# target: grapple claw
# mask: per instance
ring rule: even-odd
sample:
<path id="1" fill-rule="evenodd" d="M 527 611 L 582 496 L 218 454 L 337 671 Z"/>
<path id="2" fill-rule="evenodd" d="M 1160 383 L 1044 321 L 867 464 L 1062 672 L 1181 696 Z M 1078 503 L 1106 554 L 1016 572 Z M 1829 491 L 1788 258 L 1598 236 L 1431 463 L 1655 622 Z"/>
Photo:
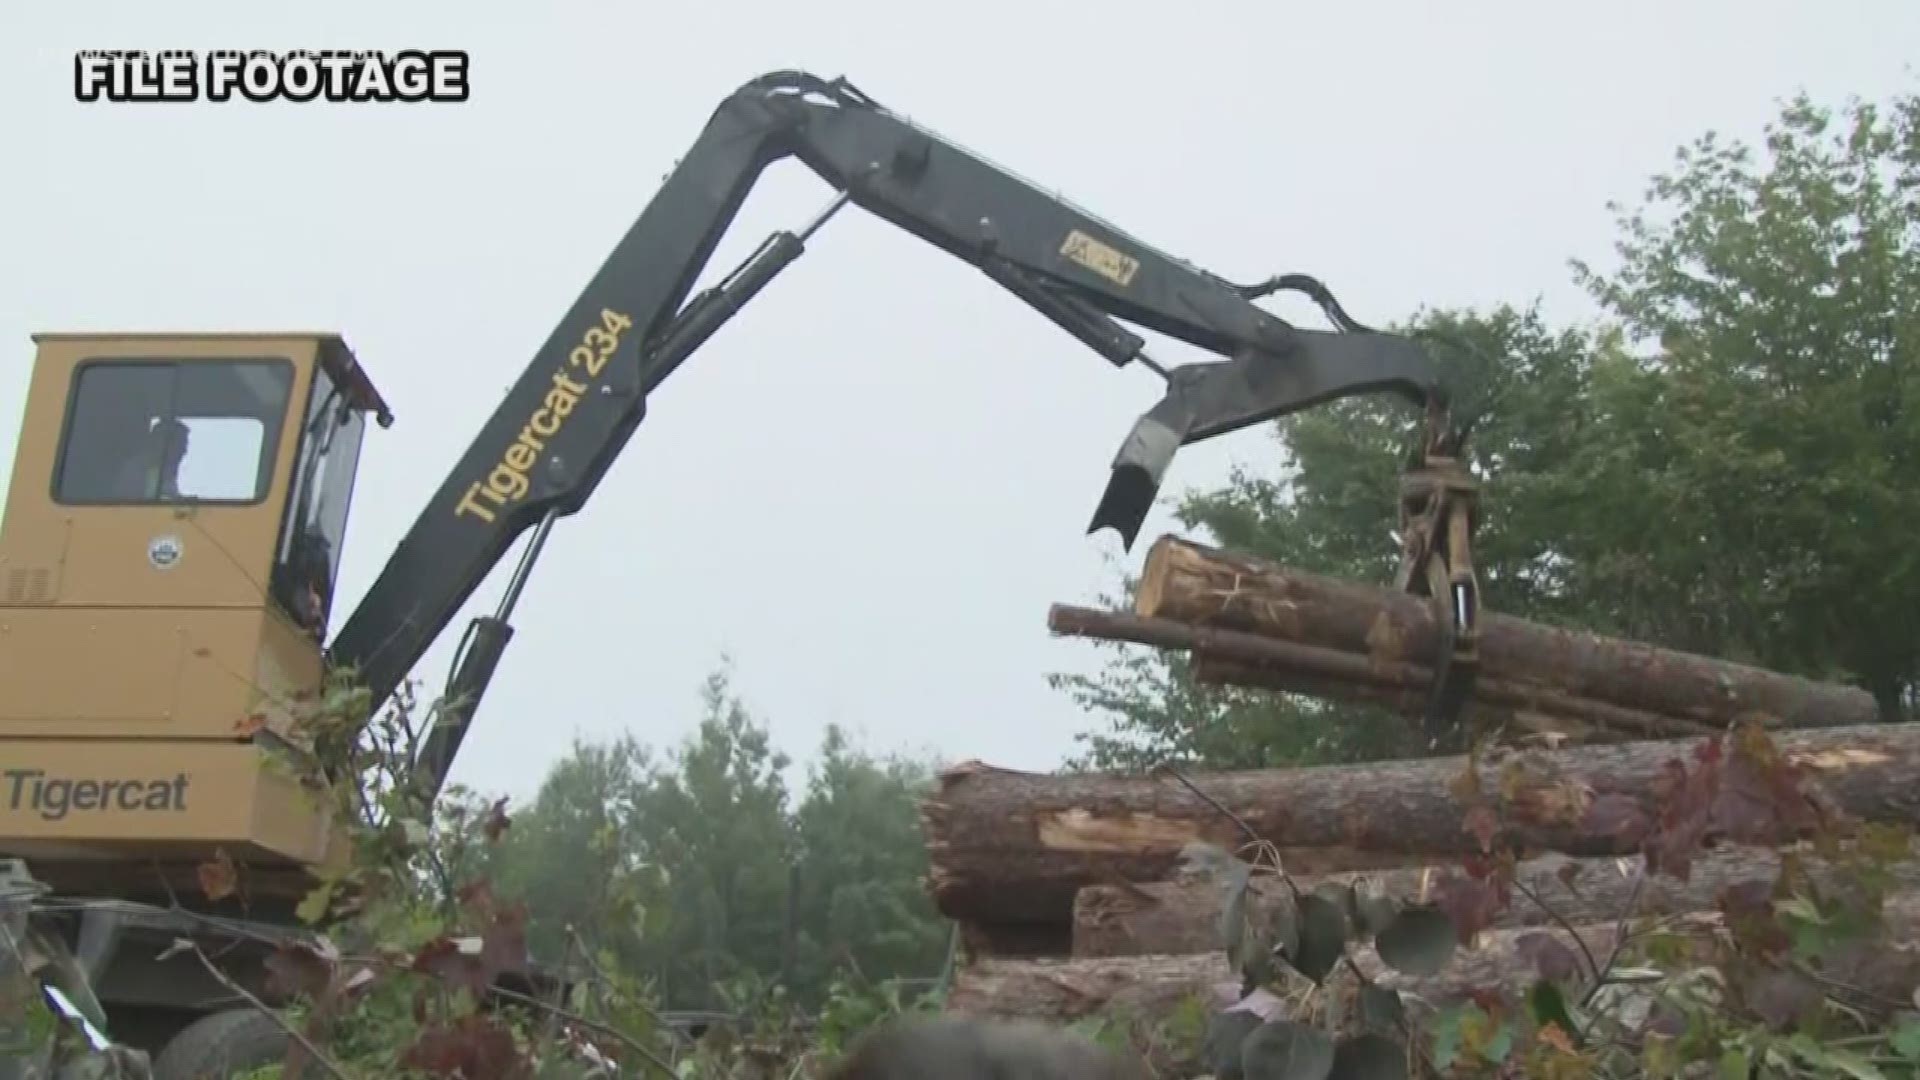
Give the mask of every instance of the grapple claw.
<path id="1" fill-rule="evenodd" d="M 1430 600 L 1440 635 L 1440 654 L 1434 658 L 1434 677 L 1424 716 L 1424 730 L 1431 744 L 1437 744 L 1457 730 L 1461 711 L 1472 691 L 1478 669 L 1478 591 L 1470 544 L 1477 521 L 1478 483 L 1464 462 L 1464 430 L 1452 428 L 1446 409 L 1436 402 L 1429 407 L 1418 460 L 1402 477 L 1399 516 L 1403 550 L 1395 587 Z"/>

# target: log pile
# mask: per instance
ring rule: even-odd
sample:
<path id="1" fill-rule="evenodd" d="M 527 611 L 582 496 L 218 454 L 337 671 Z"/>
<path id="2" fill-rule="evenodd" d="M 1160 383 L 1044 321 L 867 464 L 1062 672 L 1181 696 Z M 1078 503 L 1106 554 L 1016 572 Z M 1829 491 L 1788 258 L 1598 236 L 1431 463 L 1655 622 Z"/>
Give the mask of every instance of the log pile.
<path id="1" fill-rule="evenodd" d="M 1216 937 L 1224 894 L 1216 882 L 1181 877 L 1182 852 L 1197 841 L 1232 850 L 1257 835 L 1303 893 L 1324 882 L 1366 881 L 1388 896 L 1420 896 L 1439 870 L 1486 850 L 1490 827 L 1518 858 L 1516 899 L 1439 973 L 1418 980 L 1391 971 L 1364 947 L 1356 959 L 1367 978 L 1430 998 L 1531 977 L 1519 941 L 1547 933 L 1604 955 L 1623 909 L 1673 915 L 1708 912 L 1728 889 L 1777 877 L 1781 853 L 1738 846 L 1701 852 L 1686 879 L 1638 874 L 1641 841 L 1594 807 L 1661 807 L 1674 781 L 1673 769 L 1738 722 L 1760 722 L 1799 770 L 1812 807 L 1861 821 L 1920 826 L 1920 723 L 1886 724 L 1867 692 L 1671 650 L 1489 614 L 1480 620 L 1479 675 L 1469 707 L 1483 720 L 1556 737 L 1546 749 L 1501 747 L 1478 755 L 1204 775 L 1053 775 L 1016 772 L 972 761 L 946 771 L 920 811 L 930 853 L 929 889 L 941 913 L 960 923 L 969 963 L 959 972 L 948 1007 L 963 1012 L 1068 1020 L 1103 1011 L 1164 1015 L 1194 995 L 1212 996 L 1233 979 Z M 1152 546 L 1131 613 L 1054 606 L 1048 621 L 1054 632 L 1189 652 L 1199 681 L 1387 706 L 1412 716 L 1422 711 L 1441 635 L 1428 602 L 1401 592 L 1338 581 L 1168 536 Z M 1920 933 L 1920 858 L 1896 867 L 1894 923 Z M 1280 883 L 1259 877 L 1248 902 L 1258 906 Z M 1816 881 L 1833 880 L 1833 868 L 1801 852 Z M 1552 911 L 1520 896 L 1544 896 Z"/>
<path id="2" fill-rule="evenodd" d="M 941 913 L 958 921 L 995 924 L 1071 924 L 1075 895 L 1085 886 L 1160 881 L 1172 876 L 1183 846 L 1198 840 L 1233 849 L 1244 841 L 1242 826 L 1275 845 L 1289 873 L 1314 874 L 1428 865 L 1472 854 L 1480 847 L 1455 788 L 1470 772 L 1484 791 L 1501 794 L 1503 775 L 1532 778 L 1496 807 L 1507 823 L 1506 840 L 1526 851 L 1586 858 L 1635 855 L 1636 843 L 1574 813 L 1601 795 L 1652 805 L 1665 789 L 1670 761 L 1687 760 L 1701 740 L 1652 741 L 1538 750 L 1476 761 L 1460 756 L 1312 768 L 1259 770 L 1192 778 L 1192 787 L 1171 776 L 1051 775 L 1010 771 L 972 762 L 947 771 L 920 810 L 930 853 L 930 888 Z M 1834 807 L 1862 821 L 1920 822 L 1920 723 L 1777 732 L 1774 739 Z M 1572 801 L 1549 814 L 1538 803 L 1556 799 Z"/>

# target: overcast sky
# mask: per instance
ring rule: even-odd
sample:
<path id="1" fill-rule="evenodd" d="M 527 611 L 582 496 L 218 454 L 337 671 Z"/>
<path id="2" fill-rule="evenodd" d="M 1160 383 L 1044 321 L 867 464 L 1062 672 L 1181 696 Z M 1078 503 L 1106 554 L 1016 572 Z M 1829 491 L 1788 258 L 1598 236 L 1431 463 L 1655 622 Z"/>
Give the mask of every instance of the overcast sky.
<path id="1" fill-rule="evenodd" d="M 1711 128 L 1750 137 L 1795 90 L 1836 101 L 1913 90 L 1920 7 L 1911 0 L 1801 2 L 1111 3 L 514 3 L 90 3 L 10 4 L 0 19 L 0 135 L 9 161 L 0 213 L 0 418 L 16 431 L 34 330 L 331 328 L 343 332 L 395 408 L 396 426 L 368 435 L 340 591 L 357 601 L 421 506 L 721 99 L 743 80 L 779 67 L 847 77 L 882 103 L 1082 205 L 1147 242 L 1237 281 L 1300 270 L 1326 279 L 1361 321 L 1386 322 L 1425 306 L 1540 302 L 1555 319 L 1588 317 L 1565 263 L 1610 255 L 1610 199 L 1633 199 L 1679 144 Z M 589 506 L 557 529 L 517 616 L 518 631 L 454 779 L 525 797 L 576 735 L 675 744 L 697 724 L 699 685 L 724 652 L 779 745 L 804 758 L 834 721 L 877 745 L 1036 769 L 1057 763 L 1088 723 L 1043 675 L 1098 664 L 1098 653 L 1045 631 L 1051 601 L 1088 602 L 1172 523 L 1157 515 L 1125 562 L 1111 534 L 1083 535 L 1119 439 L 1159 392 L 1151 374 L 1113 368 L 966 265 L 857 210 L 845 211 L 780 279 L 655 393 L 646 421 Z M 76 48 L 462 48 L 472 52 L 472 100 L 448 106 L 79 105 L 70 100 Z M 758 186 L 701 283 L 726 272 L 772 229 L 802 223 L 831 193 L 799 164 L 787 164 Z M 1272 462 L 1271 437 L 1256 430 L 1183 451 L 1166 490 L 1216 483 L 1234 462 Z M 504 564 L 416 673 L 437 687 L 466 616 L 490 609 L 507 575 Z M 1162 344 L 1163 362 L 1210 358 Z"/>

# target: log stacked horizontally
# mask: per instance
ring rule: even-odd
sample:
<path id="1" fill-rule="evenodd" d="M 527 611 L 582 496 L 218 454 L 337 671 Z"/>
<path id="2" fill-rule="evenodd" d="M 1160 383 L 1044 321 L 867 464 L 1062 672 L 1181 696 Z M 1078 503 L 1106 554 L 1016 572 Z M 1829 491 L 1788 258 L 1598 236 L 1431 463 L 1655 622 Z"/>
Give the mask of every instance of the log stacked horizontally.
<path id="1" fill-rule="evenodd" d="M 1129 641 L 1193 653 L 1196 678 L 1203 682 L 1297 692 L 1418 712 L 1430 682 L 1442 635 L 1429 602 L 1404 592 L 1329 578 L 1167 535 L 1149 550 L 1131 614 L 1055 606 L 1049 620 L 1056 633 Z M 1743 716 L 1758 716 L 1771 726 L 1795 728 L 1859 725 L 1881 720 L 1875 699 L 1859 688 L 1823 683 L 1723 660 L 1487 613 L 1480 621 L 1479 675 L 1471 707 L 1524 729 L 1557 731 L 1592 740 L 1701 735 Z"/>
<path id="2" fill-rule="evenodd" d="M 1725 892 L 1746 883 L 1775 880 L 1782 870 L 1779 851 L 1742 846 L 1731 846 L 1702 854 L 1685 880 L 1659 873 L 1640 878 L 1641 859 L 1577 859 L 1549 854 L 1518 865 L 1514 879 L 1541 903 L 1520 896 L 1490 920 L 1494 929 L 1540 928 L 1564 921 L 1582 925 L 1607 923 L 1629 909 L 1641 915 L 1675 915 L 1712 910 Z M 1214 881 L 1199 879 L 1088 886 L 1076 895 L 1070 954 L 1081 959 L 1216 951 L 1224 892 Z M 1411 867 L 1374 872 L 1291 876 L 1292 885 L 1307 893 L 1324 882 L 1364 883 L 1371 893 L 1400 897 L 1418 896 L 1438 878 L 1433 867 Z M 1833 887 L 1845 871 L 1803 851 L 1798 861 L 1824 889 Z M 1901 890 L 1920 897 L 1920 860 L 1893 865 L 1892 883 Z M 1251 891 L 1254 904 L 1287 888 L 1277 876 L 1254 877 Z"/>
<path id="3" fill-rule="evenodd" d="M 1077 892 L 1086 886 L 1165 880 L 1174 874 L 1182 847 L 1196 839 L 1232 848 L 1246 839 L 1232 816 L 1277 847 L 1290 873 L 1315 874 L 1422 865 L 1450 861 L 1478 850 L 1454 785 L 1471 767 L 1467 758 L 1456 756 L 1355 765 L 1249 771 L 1191 777 L 1192 787 L 1171 776 L 1051 775 L 1012 771 L 971 763 L 947 771 L 921 809 L 930 857 L 929 889 L 943 914 L 964 922 L 1069 925 Z M 1920 722 L 1779 732 L 1773 736 L 1827 803 L 1862 821 L 1920 823 Z M 1556 776 L 1569 791 L 1610 793 L 1651 804 L 1658 802 L 1670 762 L 1689 759 L 1700 740 L 1652 740 L 1526 752 L 1527 769 Z M 1630 840 L 1573 820 L 1534 821 L 1515 811 L 1506 838 L 1528 851 L 1592 858 L 1638 854 Z M 1483 791 L 1500 792 L 1499 762 L 1474 763 Z"/>
<path id="4" fill-rule="evenodd" d="M 958 973 L 947 1007 L 963 1013 L 1068 1021 L 1109 1010 L 1156 1019 L 1166 1017 L 1191 997 L 1211 998 L 1234 987 L 1233 973 L 1223 951 L 1199 953 L 1092 958 L 992 959 L 976 962 Z M 1411 993 L 1435 1003 L 1491 986 L 1521 991 L 1535 978 L 1533 965 L 1521 958 L 1522 940 L 1541 933 L 1572 946 L 1575 939 L 1562 927 L 1489 931 L 1458 951 L 1444 969 L 1429 977 L 1407 976 L 1383 965 L 1370 949 L 1356 949 L 1355 962 L 1369 981 Z M 1889 982 L 1860 988 L 1903 1001 L 1913 992 L 1909 977 L 1920 931 L 1920 892 L 1891 895 L 1882 914 L 1901 962 L 1880 965 Z M 1587 950 L 1600 957 L 1608 955 L 1618 923 L 1609 921 L 1572 927 Z"/>

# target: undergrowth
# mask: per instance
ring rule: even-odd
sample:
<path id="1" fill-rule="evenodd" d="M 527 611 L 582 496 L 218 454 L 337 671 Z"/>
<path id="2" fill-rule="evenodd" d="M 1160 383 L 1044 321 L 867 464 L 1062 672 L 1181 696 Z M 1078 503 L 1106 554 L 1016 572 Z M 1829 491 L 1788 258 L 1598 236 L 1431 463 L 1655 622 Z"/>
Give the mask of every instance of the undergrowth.
<path id="1" fill-rule="evenodd" d="M 575 933 L 565 956 L 533 958 L 528 951 L 526 906 L 500 895 L 486 873 L 484 853 L 513 826 L 505 799 L 485 800 L 455 788 L 432 798 L 416 767 L 427 732 L 447 716 L 441 703 L 421 709 L 406 691 L 374 715 L 365 692 L 344 674 L 300 702 L 297 730 L 312 748 L 297 777 L 348 829 L 349 858 L 324 869 L 297 914 L 312 932 L 303 941 L 279 944 L 267 961 L 271 1001 L 254 1000 L 288 1032 L 288 1056 L 248 1080 L 330 1077 L 458 1078 L 462 1080 L 581 1080 L 652 1075 L 688 1079 L 810 1076 L 863 1028 L 890 1016 L 937 1005 L 937 996 L 905 997 L 892 987 L 841 982 L 815 1016 L 801 1016 L 779 987 L 744 981 L 721 987 L 729 1016 L 695 1039 L 662 1010 L 647 972 L 624 969 L 611 948 L 588 949 Z M 223 856 L 201 867 L 201 886 L 213 900 L 240 889 L 240 872 Z M 636 934 L 650 923 L 629 903 Z"/>

